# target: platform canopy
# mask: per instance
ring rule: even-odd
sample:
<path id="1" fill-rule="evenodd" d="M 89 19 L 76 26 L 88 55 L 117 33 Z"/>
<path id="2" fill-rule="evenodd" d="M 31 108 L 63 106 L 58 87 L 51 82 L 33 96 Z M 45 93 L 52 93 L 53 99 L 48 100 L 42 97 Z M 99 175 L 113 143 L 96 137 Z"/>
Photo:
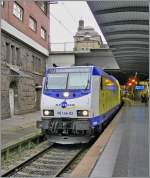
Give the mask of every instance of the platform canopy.
<path id="1" fill-rule="evenodd" d="M 120 69 L 113 55 L 112 56 L 112 52 L 111 49 L 106 48 L 103 48 L 99 49 L 92 49 L 88 52 L 75 52 L 75 65 L 94 65 L 104 70 L 113 71 L 111 70 L 119 71 Z"/>
<path id="2" fill-rule="evenodd" d="M 113 54 L 120 68 L 119 72 L 111 72 L 115 77 L 120 76 L 119 80 L 125 82 L 129 76 L 133 75 L 137 72 L 139 78 L 143 80 L 149 78 L 149 1 L 126 1 L 118 0 L 116 1 L 89 1 L 87 2 L 97 22 L 103 33 L 110 48 L 112 48 Z"/>

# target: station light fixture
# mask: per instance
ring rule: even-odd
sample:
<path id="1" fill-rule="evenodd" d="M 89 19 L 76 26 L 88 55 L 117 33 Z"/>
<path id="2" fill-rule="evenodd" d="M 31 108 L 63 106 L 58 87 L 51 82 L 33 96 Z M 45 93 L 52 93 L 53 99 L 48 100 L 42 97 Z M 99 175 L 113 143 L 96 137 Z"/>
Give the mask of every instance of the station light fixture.
<path id="1" fill-rule="evenodd" d="M 137 78 L 135 77 L 131 77 L 128 79 L 127 86 L 135 86 L 137 83 Z"/>
<path id="2" fill-rule="evenodd" d="M 132 86 L 132 83 L 130 82 L 128 82 L 128 86 Z"/>

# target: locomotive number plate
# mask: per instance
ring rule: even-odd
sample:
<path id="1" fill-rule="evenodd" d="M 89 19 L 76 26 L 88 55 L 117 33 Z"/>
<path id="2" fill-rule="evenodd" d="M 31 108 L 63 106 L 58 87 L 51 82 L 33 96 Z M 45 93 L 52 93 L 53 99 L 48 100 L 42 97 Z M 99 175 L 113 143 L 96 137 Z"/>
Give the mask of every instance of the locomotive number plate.
<path id="1" fill-rule="evenodd" d="M 73 112 L 72 111 L 66 112 L 68 111 L 57 111 L 56 115 L 57 114 L 59 116 L 73 116 Z"/>

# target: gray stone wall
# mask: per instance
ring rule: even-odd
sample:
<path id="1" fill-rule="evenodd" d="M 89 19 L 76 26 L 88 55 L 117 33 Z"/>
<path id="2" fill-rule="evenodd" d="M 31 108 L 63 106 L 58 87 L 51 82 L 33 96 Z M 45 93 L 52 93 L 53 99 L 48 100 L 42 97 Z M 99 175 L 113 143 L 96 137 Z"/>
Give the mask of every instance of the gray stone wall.
<path id="1" fill-rule="evenodd" d="M 34 111 L 39 110 L 41 90 L 36 86 L 38 86 L 42 85 L 42 80 L 46 65 L 46 59 L 48 58 L 35 50 L 24 44 L 18 40 L 3 32 L 1 34 L 1 62 L 2 60 L 1 67 L 1 102 L 1 115 L 2 119 L 10 117 L 10 108 L 9 93 L 9 89 L 12 88 L 14 89 L 14 106 L 15 104 L 14 113 L 17 114 L 22 114 Z M 14 71 L 10 68 L 10 65 L 14 67 L 17 67 L 25 76 L 18 73 Z"/>

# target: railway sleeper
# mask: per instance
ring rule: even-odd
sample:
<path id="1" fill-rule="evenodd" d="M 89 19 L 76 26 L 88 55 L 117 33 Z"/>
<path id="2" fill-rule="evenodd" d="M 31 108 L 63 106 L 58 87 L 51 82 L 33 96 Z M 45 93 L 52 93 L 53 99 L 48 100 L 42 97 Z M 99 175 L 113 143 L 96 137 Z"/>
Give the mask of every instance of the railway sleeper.
<path id="1" fill-rule="evenodd" d="M 66 155 L 66 152 L 68 155 L 68 150 L 65 152 L 59 152 L 53 151 L 49 154 L 52 155 L 50 154 L 54 155 L 58 154 L 56 155 L 62 155 L 62 156 Z M 74 155 L 74 151 L 69 151 L 69 155 Z"/>
<path id="2" fill-rule="evenodd" d="M 55 169 L 59 166 L 60 168 L 60 165 L 50 164 L 43 164 L 38 162 L 36 163 L 31 164 L 34 165 L 32 166 L 40 169 L 41 168 L 42 169 L 43 168 L 47 169 L 52 168 L 50 169 Z"/>
<path id="3" fill-rule="evenodd" d="M 53 168 L 52 166 L 50 170 L 48 167 L 48 169 L 44 168 L 39 167 L 41 168 L 37 167 L 39 168 L 36 167 L 33 167 L 33 164 L 32 166 L 28 166 L 23 169 L 23 173 L 25 171 L 26 172 L 30 172 L 28 173 L 33 172 L 37 172 L 35 171 L 44 172 L 56 172 L 57 169 L 51 169 Z M 59 166 L 58 169 L 60 168 Z"/>
<path id="4" fill-rule="evenodd" d="M 42 175 L 38 175 L 36 174 L 32 175 L 34 174 L 28 174 L 20 171 L 18 172 L 13 176 L 16 177 L 42 177 Z"/>
<path id="5" fill-rule="evenodd" d="M 45 164 L 55 164 L 59 165 L 60 163 L 60 165 L 66 162 L 63 160 L 48 160 L 41 158 L 37 161 Z"/>
<path id="6" fill-rule="evenodd" d="M 65 155 L 55 155 L 51 154 L 53 155 L 46 155 L 42 158 L 47 159 L 55 158 L 53 159 L 57 158 L 56 159 L 64 160 L 69 159 L 75 154 L 65 157 L 63 156 Z"/>
<path id="7" fill-rule="evenodd" d="M 27 172 L 25 173 L 33 175 L 36 174 L 45 176 L 48 175 L 55 175 L 57 172 L 57 170 L 46 170 L 44 169 L 42 170 L 30 167 L 31 168 L 25 168 L 20 172 Z"/>

